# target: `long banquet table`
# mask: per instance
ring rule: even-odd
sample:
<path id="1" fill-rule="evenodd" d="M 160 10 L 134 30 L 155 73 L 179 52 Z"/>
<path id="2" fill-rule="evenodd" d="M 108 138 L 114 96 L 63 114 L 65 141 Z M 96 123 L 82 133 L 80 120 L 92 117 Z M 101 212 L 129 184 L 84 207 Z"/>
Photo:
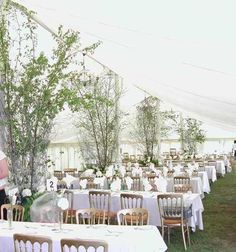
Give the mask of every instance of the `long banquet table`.
<path id="1" fill-rule="evenodd" d="M 18 233 L 32 235 L 40 235 L 49 236 L 53 241 L 53 252 L 57 252 L 61 251 L 60 246 L 60 239 L 65 238 L 97 239 L 104 240 L 108 243 L 109 248 L 109 252 L 141 252 L 145 251 L 160 252 L 166 251 L 167 247 L 158 229 L 154 226 L 149 225 L 147 226 L 128 226 L 96 225 L 92 226 L 72 224 L 63 224 L 61 232 L 53 223 L 14 222 L 13 223 L 13 228 L 8 230 L 8 223 L 5 221 L 1 221 L 0 226 L 0 252 L 14 252 L 13 235 L 14 233 Z"/>
<path id="2" fill-rule="evenodd" d="M 193 231 L 195 231 L 197 227 L 201 230 L 203 230 L 203 224 L 202 213 L 204 209 L 200 195 L 201 194 L 193 194 L 195 193 L 190 194 L 186 193 L 188 194 L 184 194 L 184 201 L 186 206 L 192 204 L 192 216 L 189 220 L 189 224 L 192 228 Z M 145 192 L 137 191 L 133 192 L 129 191 L 122 191 L 126 192 L 144 195 L 143 196 L 143 207 L 149 210 L 150 217 L 149 221 L 151 225 L 161 226 L 160 217 L 157 201 L 157 195 L 162 193 L 156 192 Z M 89 208 L 89 201 L 88 194 L 89 190 L 73 190 L 74 194 L 73 209 L 78 209 Z M 122 192 L 111 192 L 111 211 L 117 212 L 121 209 L 120 202 L 120 194 Z"/>

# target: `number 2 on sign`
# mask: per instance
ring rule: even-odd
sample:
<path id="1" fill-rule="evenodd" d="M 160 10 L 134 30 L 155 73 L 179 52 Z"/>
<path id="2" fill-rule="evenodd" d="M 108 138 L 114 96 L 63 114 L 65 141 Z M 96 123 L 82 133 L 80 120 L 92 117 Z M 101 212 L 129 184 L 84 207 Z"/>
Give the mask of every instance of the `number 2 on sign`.
<path id="1" fill-rule="evenodd" d="M 56 181 L 52 179 L 47 179 L 47 191 L 56 191 L 57 189 L 57 181 Z"/>

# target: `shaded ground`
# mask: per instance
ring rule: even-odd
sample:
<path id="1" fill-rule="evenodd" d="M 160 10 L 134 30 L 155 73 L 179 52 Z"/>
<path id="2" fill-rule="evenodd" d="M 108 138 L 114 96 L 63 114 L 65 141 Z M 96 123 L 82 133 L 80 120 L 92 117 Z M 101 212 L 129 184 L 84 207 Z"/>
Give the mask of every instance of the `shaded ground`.
<path id="1" fill-rule="evenodd" d="M 195 233 L 191 233 L 191 247 L 188 247 L 187 251 L 206 252 L 210 251 L 215 252 L 223 251 L 226 252 L 236 252 L 236 165 L 234 164 L 232 172 L 227 174 L 223 178 L 219 178 L 216 182 L 212 184 L 211 189 L 211 193 L 205 196 L 203 200 L 204 210 L 203 216 L 204 224 L 204 231 L 197 230 Z M 171 235 L 171 244 L 167 246 L 169 247 L 168 252 L 173 252 L 184 251 L 181 233 L 176 229 Z"/>

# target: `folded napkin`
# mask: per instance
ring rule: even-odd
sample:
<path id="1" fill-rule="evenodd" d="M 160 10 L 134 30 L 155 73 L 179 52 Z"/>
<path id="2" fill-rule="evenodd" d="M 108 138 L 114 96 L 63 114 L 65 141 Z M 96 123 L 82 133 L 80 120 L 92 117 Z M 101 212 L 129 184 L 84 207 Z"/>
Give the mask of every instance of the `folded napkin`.
<path id="1" fill-rule="evenodd" d="M 134 166 L 135 168 L 139 168 L 139 163 L 135 163 Z"/>
<path id="2" fill-rule="evenodd" d="M 141 177 L 142 176 L 142 172 L 143 172 L 141 167 L 134 167 L 132 170 L 132 176 L 140 176 Z"/>
<path id="3" fill-rule="evenodd" d="M 82 179 L 82 181 L 81 179 L 79 183 L 82 189 L 86 189 L 87 183 L 87 179 Z"/>
<path id="4" fill-rule="evenodd" d="M 163 192 L 165 193 L 167 190 L 167 180 L 161 177 L 157 178 L 156 176 L 155 181 L 156 182 L 154 182 L 156 186 L 158 191 Z"/>
<path id="5" fill-rule="evenodd" d="M 126 173 L 126 168 L 123 166 L 122 165 L 119 169 L 119 171 L 122 177 L 124 177 Z"/>
<path id="6" fill-rule="evenodd" d="M 155 167 L 156 166 L 152 163 L 150 163 L 149 167 L 152 171 Z"/>
<path id="7" fill-rule="evenodd" d="M 86 177 L 91 176 L 92 176 L 92 175 L 94 172 L 94 170 L 92 169 L 87 169 L 80 175 Z"/>
<path id="8" fill-rule="evenodd" d="M 118 177 L 116 180 L 111 183 L 110 188 L 112 191 L 120 191 L 121 187 L 121 181 Z"/>
<path id="9" fill-rule="evenodd" d="M 168 168 L 164 166 L 163 169 L 163 173 L 164 177 L 167 177 L 168 169 Z"/>
<path id="10" fill-rule="evenodd" d="M 132 178 L 128 176 L 128 177 L 125 178 L 125 180 L 128 190 L 130 190 L 132 186 L 133 182 L 133 179 Z"/>
<path id="11" fill-rule="evenodd" d="M 106 177 L 112 177 L 113 175 L 113 170 L 107 170 L 106 173 Z"/>
<path id="12" fill-rule="evenodd" d="M 105 177 L 96 177 L 98 178 L 94 178 L 94 184 L 100 184 L 100 187 L 103 188 L 104 187 L 104 183 Z"/>
<path id="13" fill-rule="evenodd" d="M 143 181 L 144 190 L 146 191 L 150 191 L 152 188 L 152 187 L 149 182 L 147 178 L 146 177 Z"/>
<path id="14" fill-rule="evenodd" d="M 69 187 L 70 189 L 72 182 L 76 180 L 76 178 L 72 176 L 67 173 L 66 172 L 66 177 L 65 177 L 61 180 L 64 181 L 66 184 L 68 189 Z"/>

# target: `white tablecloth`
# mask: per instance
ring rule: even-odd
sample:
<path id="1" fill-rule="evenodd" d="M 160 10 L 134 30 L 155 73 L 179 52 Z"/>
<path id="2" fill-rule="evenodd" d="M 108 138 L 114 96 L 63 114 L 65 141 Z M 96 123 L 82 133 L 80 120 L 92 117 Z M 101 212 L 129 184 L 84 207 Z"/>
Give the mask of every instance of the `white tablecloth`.
<path id="1" fill-rule="evenodd" d="M 203 206 L 201 198 L 199 194 L 185 194 L 185 201 L 188 205 L 192 204 L 192 208 L 193 214 L 192 218 L 189 220 L 189 224 L 192 228 L 193 232 L 194 230 L 195 232 L 197 225 L 199 229 L 203 230 L 203 226 L 202 213 L 204 209 Z M 134 193 L 143 195 L 144 198 L 143 203 L 143 207 L 149 210 L 150 218 L 150 224 L 153 225 L 157 226 L 161 226 L 159 211 L 158 205 L 157 202 L 157 195 L 161 193 L 155 192 L 144 192 L 138 191 L 140 192 L 134 192 Z M 74 204 L 73 208 L 76 209 L 89 208 L 88 190 L 74 190 Z M 117 212 L 121 209 L 120 202 L 120 192 L 112 192 L 111 195 L 111 211 Z"/>
<path id="2" fill-rule="evenodd" d="M 213 182 L 215 182 L 217 179 L 216 173 L 216 169 L 215 166 L 210 166 L 206 165 L 204 168 L 208 175 L 208 179 L 212 181 Z"/>
<path id="3" fill-rule="evenodd" d="M 200 171 L 199 170 L 198 175 L 201 179 L 202 180 L 203 192 L 210 193 L 210 186 L 208 177 L 208 173 L 205 171 Z"/>
<path id="4" fill-rule="evenodd" d="M 226 172 L 225 169 L 225 164 L 224 160 L 216 160 L 216 169 L 217 173 L 222 174 L 220 175 L 224 176 Z"/>
<path id="5" fill-rule="evenodd" d="M 2 222 L 0 226 L 0 252 L 14 252 L 13 243 L 13 234 L 17 233 L 33 235 L 43 235 L 51 237 L 53 241 L 53 252 L 60 252 L 60 240 L 63 238 L 97 239 L 104 240 L 108 243 L 109 248 L 109 252 L 141 252 L 145 251 L 152 252 L 162 252 L 167 250 L 167 247 L 158 230 L 155 226 L 141 226 L 137 227 L 133 226 L 111 226 L 101 225 L 93 226 L 70 224 L 64 224 L 62 231 L 55 229 L 54 224 L 45 224 L 25 222 L 13 222 L 13 229 L 9 230 L 8 228 L 7 222 Z"/>

